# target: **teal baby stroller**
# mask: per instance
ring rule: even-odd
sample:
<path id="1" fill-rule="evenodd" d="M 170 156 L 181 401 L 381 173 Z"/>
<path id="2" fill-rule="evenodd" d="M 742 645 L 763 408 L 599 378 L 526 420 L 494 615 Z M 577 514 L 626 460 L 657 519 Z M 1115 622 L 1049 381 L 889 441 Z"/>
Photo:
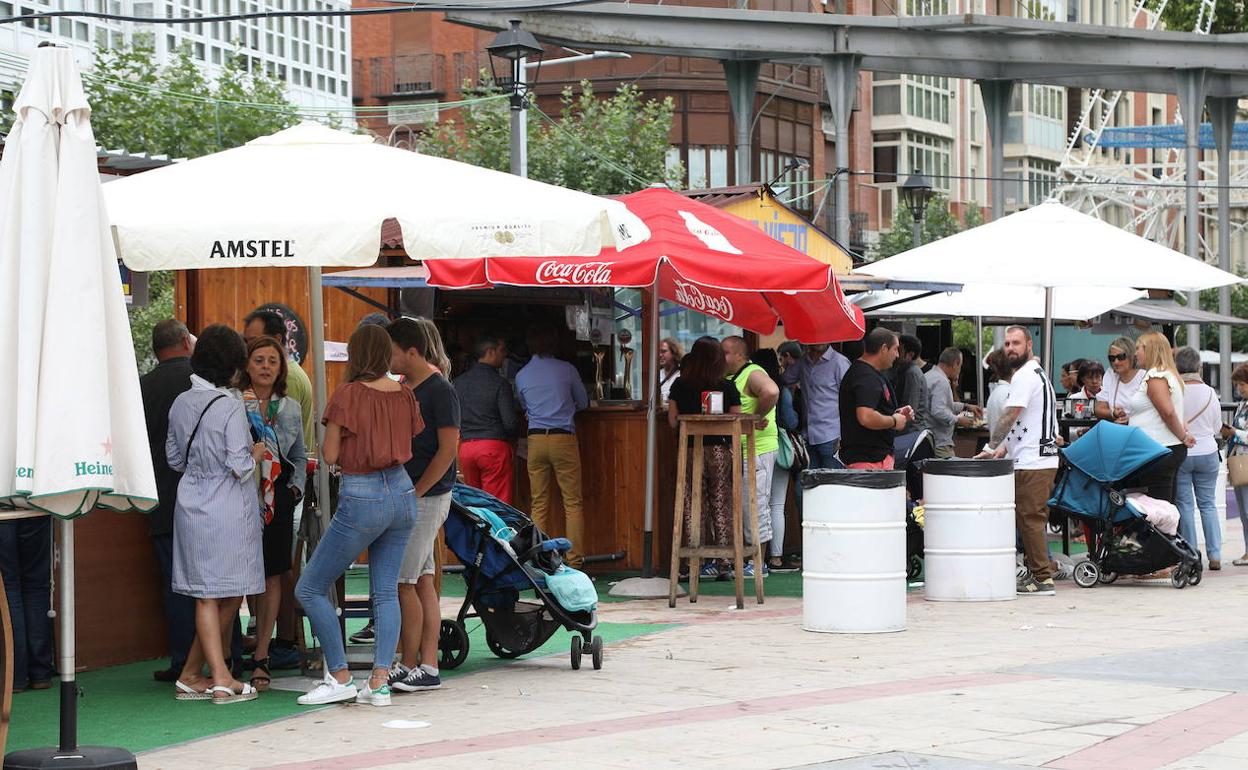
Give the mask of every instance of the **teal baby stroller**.
<path id="1" fill-rule="evenodd" d="M 1061 450 L 1062 459 L 1049 507 L 1083 522 L 1088 542 L 1088 560 L 1075 565 L 1073 578 L 1078 585 L 1086 588 L 1114 582 L 1120 575 L 1144 575 L 1173 566 L 1171 581 L 1175 588 L 1200 584 L 1202 572 L 1201 559 L 1192 546 L 1179 537 L 1166 534 L 1153 525 L 1127 498 L 1127 484 L 1169 453 L 1168 449 L 1137 428 L 1101 421 L 1070 446 Z"/>

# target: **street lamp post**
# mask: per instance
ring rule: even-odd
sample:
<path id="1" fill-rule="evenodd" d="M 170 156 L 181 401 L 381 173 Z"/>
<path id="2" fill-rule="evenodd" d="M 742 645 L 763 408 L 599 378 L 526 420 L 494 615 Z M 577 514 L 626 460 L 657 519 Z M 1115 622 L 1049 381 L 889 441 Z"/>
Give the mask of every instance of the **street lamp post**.
<path id="1" fill-rule="evenodd" d="M 916 248 L 922 245 L 922 224 L 927 204 L 932 195 L 932 188 L 930 180 L 924 176 L 921 170 L 917 169 L 909 176 L 899 189 L 900 198 L 912 215 L 913 222 L 912 239 L 912 247 Z"/>
<path id="2" fill-rule="evenodd" d="M 535 58 L 539 68 L 544 51 L 532 34 L 520 28 L 520 20 L 509 20 L 509 28 L 500 32 L 486 49 L 490 57 L 491 70 L 495 83 L 510 91 L 511 126 L 511 174 L 528 177 L 526 150 L 527 141 L 526 109 L 529 91 L 525 81 L 526 59 Z"/>

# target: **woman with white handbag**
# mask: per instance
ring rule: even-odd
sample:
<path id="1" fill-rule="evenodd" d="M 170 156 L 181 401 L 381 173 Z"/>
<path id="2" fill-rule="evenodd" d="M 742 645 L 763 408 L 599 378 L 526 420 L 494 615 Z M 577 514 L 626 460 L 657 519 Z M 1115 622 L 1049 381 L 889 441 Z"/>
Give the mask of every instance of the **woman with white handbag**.
<path id="1" fill-rule="evenodd" d="M 1248 566 L 1248 364 L 1242 364 L 1233 371 L 1232 382 L 1241 399 L 1230 426 L 1224 427 L 1223 434 L 1228 440 L 1228 464 L 1229 482 L 1234 487 L 1235 499 L 1245 537 L 1245 555 L 1233 561 L 1234 566 Z"/>

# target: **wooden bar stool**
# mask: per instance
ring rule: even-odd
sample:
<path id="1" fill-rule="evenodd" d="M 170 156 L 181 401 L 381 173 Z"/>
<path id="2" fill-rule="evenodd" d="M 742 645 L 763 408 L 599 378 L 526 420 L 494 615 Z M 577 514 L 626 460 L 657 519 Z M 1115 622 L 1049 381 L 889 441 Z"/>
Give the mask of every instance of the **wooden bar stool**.
<path id="1" fill-rule="evenodd" d="M 689 599 L 692 604 L 697 601 L 702 558 L 732 558 L 733 564 L 737 609 L 744 609 L 744 557 L 746 552 L 741 501 L 747 500 L 753 545 L 755 591 L 758 605 L 764 603 L 763 556 L 759 533 L 759 520 L 755 488 L 756 458 L 754 427 L 757 417 L 749 414 L 726 414 L 722 415 L 690 415 L 678 417 L 679 436 L 670 582 L 669 607 L 675 607 L 681 558 L 689 560 Z M 729 438 L 732 474 L 730 545 L 702 545 L 702 491 L 705 438 L 720 436 Z M 690 546 L 682 546 L 685 495 L 692 494 Z M 686 470 L 692 466 L 692 476 L 688 492 L 685 485 Z M 743 483 L 743 464 L 748 475 L 748 484 Z"/>

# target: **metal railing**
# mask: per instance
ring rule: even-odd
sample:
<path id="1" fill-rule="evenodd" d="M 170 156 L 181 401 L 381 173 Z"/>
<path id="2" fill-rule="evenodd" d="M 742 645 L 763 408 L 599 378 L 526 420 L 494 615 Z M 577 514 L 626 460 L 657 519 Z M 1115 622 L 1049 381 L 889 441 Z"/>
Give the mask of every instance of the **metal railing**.
<path id="1" fill-rule="evenodd" d="M 437 95 L 445 93 L 445 57 L 441 54 L 414 54 L 389 57 L 374 57 L 369 59 L 371 94 L 374 98 L 388 98 Z"/>

